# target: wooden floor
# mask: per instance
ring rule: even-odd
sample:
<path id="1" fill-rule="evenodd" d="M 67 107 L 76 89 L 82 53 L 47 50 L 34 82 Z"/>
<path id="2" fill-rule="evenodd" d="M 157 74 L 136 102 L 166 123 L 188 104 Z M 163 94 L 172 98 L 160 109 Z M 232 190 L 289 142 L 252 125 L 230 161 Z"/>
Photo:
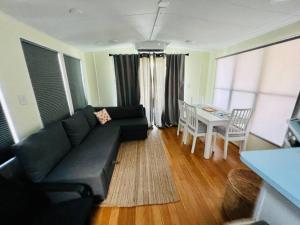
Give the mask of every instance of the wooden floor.
<path id="1" fill-rule="evenodd" d="M 229 153 L 226 161 L 222 159 L 223 140 L 218 140 L 214 155 L 211 159 L 207 160 L 203 159 L 203 150 L 204 144 L 199 139 L 196 146 L 195 154 L 190 154 L 191 144 L 191 139 L 188 145 L 181 144 L 182 136 L 176 137 L 176 128 L 169 128 L 165 129 L 153 129 L 152 132 L 161 137 L 166 147 L 166 151 L 169 162 L 177 189 L 180 195 L 180 201 L 172 204 L 145 206 L 126 208 L 96 208 L 91 225 L 170 225 L 221 225 L 226 219 L 222 211 L 221 205 L 228 172 L 234 168 L 245 167 L 240 160 L 237 147 L 231 144 L 229 146 Z"/>

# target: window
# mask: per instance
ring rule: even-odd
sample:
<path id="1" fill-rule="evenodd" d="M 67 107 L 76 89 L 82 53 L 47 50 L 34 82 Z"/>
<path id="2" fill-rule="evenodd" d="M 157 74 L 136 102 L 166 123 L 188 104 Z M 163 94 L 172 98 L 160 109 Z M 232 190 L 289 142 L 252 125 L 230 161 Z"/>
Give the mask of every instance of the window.
<path id="1" fill-rule="evenodd" d="M 84 91 L 83 80 L 82 76 L 80 60 L 66 55 L 64 55 L 64 59 L 67 76 L 71 94 L 72 101 L 74 109 L 75 110 L 82 108 L 84 108 L 87 104 L 87 103 Z"/>
<path id="2" fill-rule="evenodd" d="M 251 51 L 224 58 L 218 59 L 214 99 L 214 105 L 225 110 L 230 111 L 234 108 L 243 108 L 252 107 L 254 110 L 251 132 L 269 141 L 278 145 L 282 145 L 287 128 L 287 120 L 291 117 L 300 87 L 300 39 L 290 41 Z"/>
<path id="3" fill-rule="evenodd" d="M 0 165 L 5 162 L 11 158 L 13 158 L 13 155 L 9 148 L 9 146 L 13 144 L 14 142 L 5 116 L 4 111 L 1 104 L 0 105 Z"/>
<path id="4" fill-rule="evenodd" d="M 67 100 L 63 83 L 62 76 L 59 64 L 58 53 L 54 51 L 33 44 L 26 41 L 22 41 L 22 45 L 28 69 L 39 110 L 43 124 L 46 125 L 50 123 L 58 120 L 64 118 L 70 114 Z"/>

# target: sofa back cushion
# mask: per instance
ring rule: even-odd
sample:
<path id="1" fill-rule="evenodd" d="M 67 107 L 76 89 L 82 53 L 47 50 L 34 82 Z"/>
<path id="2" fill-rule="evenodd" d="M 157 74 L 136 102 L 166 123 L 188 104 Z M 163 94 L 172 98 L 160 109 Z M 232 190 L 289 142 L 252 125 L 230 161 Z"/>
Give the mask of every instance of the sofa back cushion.
<path id="1" fill-rule="evenodd" d="M 90 127 L 90 128 L 94 128 L 98 122 L 96 116 L 94 115 L 95 109 L 91 106 L 89 105 L 87 106 L 83 109 L 81 110 L 83 113 Z"/>
<path id="2" fill-rule="evenodd" d="M 62 126 L 61 122 L 55 122 L 46 127 L 38 132 L 30 136 L 21 142 L 13 146 L 17 158 L 20 162 L 29 178 L 34 182 L 38 182 L 42 180 L 58 163 L 69 151 L 71 149 L 71 145 L 69 140 Z"/>
<path id="3" fill-rule="evenodd" d="M 118 119 L 122 119 L 137 118 L 141 118 L 145 116 L 144 111 L 144 109 L 142 105 L 138 105 L 136 106 L 115 107 L 105 107 L 110 116 L 113 120 Z M 96 111 L 103 109 L 103 107 L 99 107 L 95 109 L 97 110 Z"/>
<path id="4" fill-rule="evenodd" d="M 82 111 L 76 111 L 75 114 L 67 119 L 63 120 L 62 122 L 66 132 L 71 142 L 72 146 L 76 146 L 80 144 L 90 131 L 90 127 L 87 120 L 84 115 Z"/>

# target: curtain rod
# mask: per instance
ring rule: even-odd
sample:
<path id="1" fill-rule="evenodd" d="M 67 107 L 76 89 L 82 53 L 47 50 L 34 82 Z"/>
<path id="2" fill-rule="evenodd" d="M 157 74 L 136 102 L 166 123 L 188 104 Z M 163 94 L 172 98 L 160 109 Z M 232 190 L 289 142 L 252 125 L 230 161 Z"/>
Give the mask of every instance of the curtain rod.
<path id="1" fill-rule="evenodd" d="M 148 55 L 154 54 L 161 55 L 175 55 L 177 54 L 173 54 L 161 53 L 141 53 L 137 54 L 130 54 L 133 55 L 140 55 L 147 54 L 145 55 L 149 54 Z M 109 54 L 109 56 L 119 55 L 123 55 L 121 54 Z M 189 56 L 189 53 L 187 53 L 185 54 L 182 55 Z M 125 53 L 124 55 L 126 55 Z M 129 55 L 128 53 L 127 55 Z"/>

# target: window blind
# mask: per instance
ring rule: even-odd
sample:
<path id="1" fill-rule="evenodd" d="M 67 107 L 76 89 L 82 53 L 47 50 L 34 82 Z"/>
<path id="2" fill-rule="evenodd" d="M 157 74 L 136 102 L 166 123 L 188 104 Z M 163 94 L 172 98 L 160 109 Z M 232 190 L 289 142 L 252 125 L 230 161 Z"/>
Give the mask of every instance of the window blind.
<path id="1" fill-rule="evenodd" d="M 82 108 L 84 108 L 87 104 L 86 98 L 85 96 L 83 83 L 81 69 L 80 60 L 66 55 L 64 55 L 64 58 L 67 75 L 71 94 L 72 101 L 74 109 L 75 110 Z"/>
<path id="2" fill-rule="evenodd" d="M 9 146 L 13 144 L 14 143 L 13 138 L 10 131 L 2 106 L 0 104 L 0 164 L 1 164 L 13 157 L 13 155 L 9 148 Z"/>
<path id="3" fill-rule="evenodd" d="M 33 44 L 26 41 L 22 41 L 22 45 L 27 65 L 33 88 L 37 102 L 42 121 L 45 125 L 58 120 L 64 118 L 70 114 L 66 96 L 64 88 L 63 81 L 58 58 L 58 53 L 54 51 Z"/>
<path id="4" fill-rule="evenodd" d="M 246 108 L 250 107 L 254 109 L 251 132 L 277 145 L 282 145 L 287 129 L 287 125 L 286 121 L 291 117 L 300 88 L 300 65 L 299 61 L 300 55 L 300 39 L 298 39 L 239 54 L 232 56 L 218 59 L 214 98 L 214 105 L 225 110 L 230 111 L 234 108 Z"/>

